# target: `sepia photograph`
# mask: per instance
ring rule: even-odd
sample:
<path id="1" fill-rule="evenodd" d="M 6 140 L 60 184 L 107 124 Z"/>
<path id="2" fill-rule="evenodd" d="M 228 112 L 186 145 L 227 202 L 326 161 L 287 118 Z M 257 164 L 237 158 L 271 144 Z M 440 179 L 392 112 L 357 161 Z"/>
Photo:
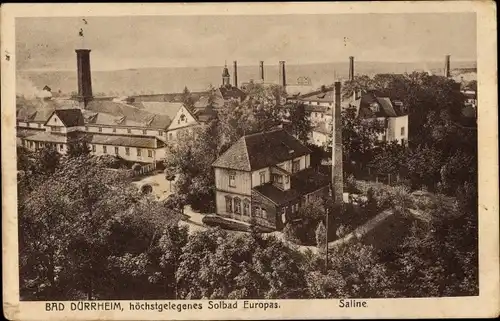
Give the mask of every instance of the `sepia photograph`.
<path id="1" fill-rule="evenodd" d="M 280 309 L 280 301 L 294 299 L 335 299 L 336 308 L 366 308 L 370 299 L 479 297 L 479 236 L 478 115 L 485 107 L 477 103 L 483 92 L 478 85 L 478 14 L 465 12 L 262 14 L 214 14 L 24 16 L 15 17 L 15 48 L 3 54 L 15 67 L 15 123 L 15 160 L 17 212 L 18 300 L 60 302 L 79 301 L 83 310 L 98 310 L 102 300 L 138 300 L 129 310 L 159 310 L 155 304 L 142 306 L 141 300 L 181 300 L 182 309 Z M 57 310 L 60 305 L 46 305 L 45 311 Z"/>

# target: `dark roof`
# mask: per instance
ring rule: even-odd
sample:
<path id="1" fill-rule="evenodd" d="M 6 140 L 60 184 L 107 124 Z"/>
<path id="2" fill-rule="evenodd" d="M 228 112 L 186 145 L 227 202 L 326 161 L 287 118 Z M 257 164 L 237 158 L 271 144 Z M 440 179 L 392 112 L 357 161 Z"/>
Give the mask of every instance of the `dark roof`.
<path id="1" fill-rule="evenodd" d="M 333 103 L 334 99 L 334 91 L 332 87 L 327 87 L 323 90 L 318 90 L 304 94 L 298 97 L 297 99 L 299 100 L 306 101 L 325 102 L 329 102 Z"/>
<path id="2" fill-rule="evenodd" d="M 242 90 L 236 87 L 232 86 L 223 86 L 218 89 L 218 90 L 224 100 L 233 99 L 244 99 L 246 95 Z"/>
<path id="3" fill-rule="evenodd" d="M 330 180 L 328 174 L 319 170 L 319 169 L 308 168 L 297 173 L 291 176 L 291 189 L 284 191 L 278 188 L 271 183 L 267 183 L 253 188 L 253 190 L 269 199 L 278 206 L 285 204 L 296 199 L 301 196 L 306 195 L 324 187 L 329 185 Z"/>
<path id="4" fill-rule="evenodd" d="M 235 143 L 222 155 L 213 163 L 213 166 L 238 170 L 249 171 L 260 169 L 273 165 L 311 153 L 311 151 L 298 140 L 283 129 L 279 129 L 271 131 L 244 136 Z"/>
<path id="5" fill-rule="evenodd" d="M 291 189 L 284 191 L 278 188 L 271 183 L 267 183 L 262 185 L 254 187 L 253 190 L 264 196 L 269 199 L 274 203 L 279 206 L 287 203 L 296 199 L 301 196 L 295 189 Z"/>
<path id="6" fill-rule="evenodd" d="M 157 139 L 154 137 L 128 136 L 124 135 L 107 135 L 93 134 L 90 143 L 93 144 L 110 145 L 131 147 L 148 148 L 152 149 L 161 147 L 164 145 L 162 141 Z"/>
<path id="7" fill-rule="evenodd" d="M 363 93 L 359 99 L 351 103 L 351 105 L 359 104 L 358 115 L 362 118 L 388 117 L 398 117 L 396 110 L 400 111 L 400 108 L 395 109 L 393 103 L 389 97 L 385 96 L 381 93 L 376 91 L 369 91 L 364 93 Z M 373 104 L 378 104 L 379 108 L 378 112 L 373 111 L 369 106 Z"/>
<path id="8" fill-rule="evenodd" d="M 82 113 L 80 109 L 74 108 L 76 109 L 57 109 L 53 111 L 53 114 L 57 114 L 56 115 L 66 127 L 83 126 L 84 126 L 84 119 Z M 47 118 L 47 122 L 49 120 L 52 115 L 51 115 Z"/>

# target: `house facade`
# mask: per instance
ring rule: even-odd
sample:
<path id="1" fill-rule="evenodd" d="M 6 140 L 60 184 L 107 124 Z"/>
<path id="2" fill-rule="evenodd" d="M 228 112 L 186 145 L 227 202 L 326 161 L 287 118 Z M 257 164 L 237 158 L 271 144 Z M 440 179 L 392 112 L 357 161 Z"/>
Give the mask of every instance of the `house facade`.
<path id="1" fill-rule="evenodd" d="M 160 113 L 153 114 L 146 109 L 126 104 L 109 101 L 92 101 L 83 109 L 52 104 L 48 104 L 42 108 L 35 109 L 30 112 L 23 111 L 18 113 L 17 126 L 18 139 L 22 145 L 31 150 L 35 150 L 51 144 L 60 153 L 67 153 L 69 143 L 85 138 L 93 155 L 112 155 L 120 157 L 127 161 L 143 163 L 155 163 L 161 161 L 166 155 L 166 144 L 174 143 L 179 133 L 191 130 L 199 124 L 195 117 L 181 104 L 169 104 L 169 108 Z"/>
<path id="2" fill-rule="evenodd" d="M 221 216 L 248 222 L 254 221 L 260 225 L 279 230 L 283 228 L 288 221 L 293 220 L 300 207 L 315 198 L 327 194 L 329 190 L 329 176 L 310 166 L 310 150 L 282 128 L 272 131 L 243 136 L 212 164 L 215 172 L 216 194 L 216 214 Z"/>

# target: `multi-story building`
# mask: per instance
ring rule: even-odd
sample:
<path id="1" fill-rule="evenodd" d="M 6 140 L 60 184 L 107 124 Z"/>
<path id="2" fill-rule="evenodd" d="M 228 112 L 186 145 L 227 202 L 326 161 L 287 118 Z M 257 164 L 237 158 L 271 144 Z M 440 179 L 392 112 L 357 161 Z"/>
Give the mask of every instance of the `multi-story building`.
<path id="1" fill-rule="evenodd" d="M 329 174 L 317 168 L 312 168 L 310 162 L 311 151 L 299 141 L 283 129 L 243 136 L 213 163 L 216 185 L 216 214 L 227 217 L 247 222 L 254 220 L 257 224 L 280 230 L 287 221 L 293 220 L 299 208 L 314 198 L 324 195 L 329 192 Z"/>

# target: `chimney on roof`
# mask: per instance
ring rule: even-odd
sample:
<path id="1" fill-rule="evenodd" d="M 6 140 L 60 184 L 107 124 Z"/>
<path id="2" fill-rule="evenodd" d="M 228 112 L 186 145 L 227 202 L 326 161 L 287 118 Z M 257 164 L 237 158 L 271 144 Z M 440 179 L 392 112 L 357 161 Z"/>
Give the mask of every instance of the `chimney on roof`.
<path id="1" fill-rule="evenodd" d="M 331 181 L 333 199 L 336 204 L 343 205 L 343 161 L 342 138 L 341 104 L 341 83 L 337 80 L 334 84 L 334 107 L 332 110 L 333 129 L 332 138 L 332 176 Z"/>
<path id="2" fill-rule="evenodd" d="M 351 56 L 349 58 L 349 81 L 353 81 L 354 79 L 354 58 L 355 57 Z"/>
<path id="3" fill-rule="evenodd" d="M 264 61 L 260 61 L 259 66 L 259 76 L 261 81 L 264 82 Z"/>
<path id="4" fill-rule="evenodd" d="M 280 61 L 279 64 L 279 85 L 283 87 L 286 87 L 286 74 L 285 65 L 285 61 Z"/>
<path id="5" fill-rule="evenodd" d="M 90 49 L 76 49 L 75 51 L 77 55 L 77 71 L 78 93 L 78 100 L 83 103 L 85 108 L 90 100 L 91 101 L 93 97 L 92 92 L 91 74 L 90 59 Z"/>
<path id="6" fill-rule="evenodd" d="M 444 76 L 448 78 L 450 77 L 450 55 L 446 55 L 445 58 L 445 59 Z"/>
<path id="7" fill-rule="evenodd" d="M 233 63 L 233 75 L 234 87 L 238 87 L 237 70 L 237 62 L 236 59 Z"/>

